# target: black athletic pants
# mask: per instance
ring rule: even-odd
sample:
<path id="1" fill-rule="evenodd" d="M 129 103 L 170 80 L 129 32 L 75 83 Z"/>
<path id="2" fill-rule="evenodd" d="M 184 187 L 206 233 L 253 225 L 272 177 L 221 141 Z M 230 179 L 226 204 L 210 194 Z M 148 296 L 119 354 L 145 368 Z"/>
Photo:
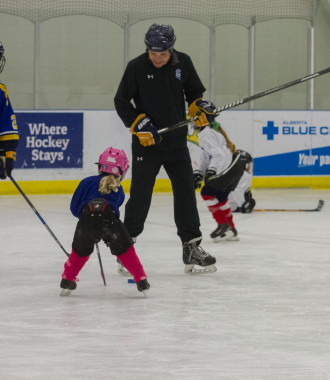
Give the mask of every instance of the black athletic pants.
<path id="1" fill-rule="evenodd" d="M 204 186 L 201 191 L 201 195 L 214 196 L 221 202 L 226 201 L 230 192 L 235 190 L 244 172 L 246 163 L 246 158 L 242 157 L 236 152 L 233 156 L 233 160 L 230 166 L 223 175 L 219 175 L 216 179 L 210 181 L 206 181 Z"/>
<path id="2" fill-rule="evenodd" d="M 177 228 L 177 233 L 182 242 L 187 242 L 196 237 L 201 237 L 200 224 L 193 181 L 193 174 L 190 156 L 187 146 L 182 149 L 162 151 L 157 147 L 144 147 L 140 145 L 132 144 L 132 179 L 131 184 L 130 197 L 126 205 L 124 223 L 129 232 L 132 237 L 136 237 L 141 234 L 144 228 L 144 224 L 148 214 L 151 202 L 154 184 L 162 164 L 171 181 L 174 200 L 174 217 Z"/>

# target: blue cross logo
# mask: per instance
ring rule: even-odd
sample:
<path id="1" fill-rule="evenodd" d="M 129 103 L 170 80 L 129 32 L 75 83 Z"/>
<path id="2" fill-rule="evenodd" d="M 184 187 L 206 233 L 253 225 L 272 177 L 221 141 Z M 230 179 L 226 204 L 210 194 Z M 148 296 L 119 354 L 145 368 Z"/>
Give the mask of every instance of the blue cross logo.
<path id="1" fill-rule="evenodd" d="M 267 124 L 267 126 L 263 126 L 263 129 L 262 133 L 263 135 L 267 135 L 267 140 L 274 140 L 274 135 L 278 135 L 278 127 L 274 126 L 274 121 L 268 121 Z"/>

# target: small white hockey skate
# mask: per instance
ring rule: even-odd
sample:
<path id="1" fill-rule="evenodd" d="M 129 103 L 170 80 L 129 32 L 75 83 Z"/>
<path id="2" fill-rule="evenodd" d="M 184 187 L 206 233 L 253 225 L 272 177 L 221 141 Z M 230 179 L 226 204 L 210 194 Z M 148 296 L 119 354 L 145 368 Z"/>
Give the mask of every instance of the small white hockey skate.
<path id="1" fill-rule="evenodd" d="M 117 269 L 118 273 L 122 276 L 129 277 L 133 277 L 129 271 L 124 267 L 118 258 L 117 259 L 118 267 Z"/>

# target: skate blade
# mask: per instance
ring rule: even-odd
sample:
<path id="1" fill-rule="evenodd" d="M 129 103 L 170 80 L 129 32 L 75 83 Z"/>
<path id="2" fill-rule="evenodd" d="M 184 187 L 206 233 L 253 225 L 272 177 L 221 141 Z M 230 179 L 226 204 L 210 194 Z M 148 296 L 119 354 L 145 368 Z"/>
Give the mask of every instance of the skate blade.
<path id="1" fill-rule="evenodd" d="M 62 289 L 60 295 L 61 296 L 69 296 L 71 294 L 72 290 L 68 289 Z"/>
<path id="2" fill-rule="evenodd" d="M 149 289 L 145 289 L 147 290 L 143 290 L 142 292 L 144 295 L 146 299 L 147 297 L 147 293 Z"/>
<path id="3" fill-rule="evenodd" d="M 132 276 L 122 265 L 118 265 L 118 270 L 117 270 L 120 275 L 126 277 L 132 277 Z"/>
<path id="4" fill-rule="evenodd" d="M 238 236 L 234 236 L 228 239 L 230 241 L 240 241 L 239 237 Z"/>
<path id="5" fill-rule="evenodd" d="M 236 235 L 237 236 L 232 235 L 228 236 L 224 235 L 226 236 L 220 237 L 221 236 L 211 239 L 214 241 L 212 242 L 228 241 L 238 241 L 240 240 L 238 236 Z"/>
<path id="6" fill-rule="evenodd" d="M 185 271 L 184 269 L 185 274 L 195 275 L 198 274 L 204 274 L 213 273 L 217 271 L 217 267 L 213 264 L 208 266 L 195 268 L 195 264 L 187 264 L 189 265 L 185 265 Z"/>
<path id="7" fill-rule="evenodd" d="M 147 293 L 149 289 L 148 287 L 148 289 L 140 290 L 138 288 L 138 290 L 141 294 L 142 292 L 144 296 L 147 297 Z"/>

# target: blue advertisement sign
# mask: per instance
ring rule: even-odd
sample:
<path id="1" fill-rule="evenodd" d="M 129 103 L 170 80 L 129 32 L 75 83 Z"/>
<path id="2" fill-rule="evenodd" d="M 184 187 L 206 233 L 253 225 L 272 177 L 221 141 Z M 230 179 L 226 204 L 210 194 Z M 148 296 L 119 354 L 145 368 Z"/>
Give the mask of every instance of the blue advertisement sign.
<path id="1" fill-rule="evenodd" d="M 83 113 L 76 113 L 62 112 L 64 113 L 17 112 L 16 115 L 20 139 L 17 151 L 17 160 L 15 166 L 17 168 L 83 168 Z"/>
<path id="2" fill-rule="evenodd" d="M 301 176 L 308 175 L 330 175 L 330 147 L 324 147 L 322 148 L 317 148 L 313 149 L 268 156 L 254 159 L 254 176 L 262 176 L 297 175 Z"/>
<path id="3" fill-rule="evenodd" d="M 254 113 L 254 137 L 255 144 L 254 155 L 254 176 L 326 176 L 330 174 L 330 128 L 329 113 L 325 111 L 315 111 L 311 112 L 305 111 L 270 111 L 268 114 L 264 111 Z"/>

